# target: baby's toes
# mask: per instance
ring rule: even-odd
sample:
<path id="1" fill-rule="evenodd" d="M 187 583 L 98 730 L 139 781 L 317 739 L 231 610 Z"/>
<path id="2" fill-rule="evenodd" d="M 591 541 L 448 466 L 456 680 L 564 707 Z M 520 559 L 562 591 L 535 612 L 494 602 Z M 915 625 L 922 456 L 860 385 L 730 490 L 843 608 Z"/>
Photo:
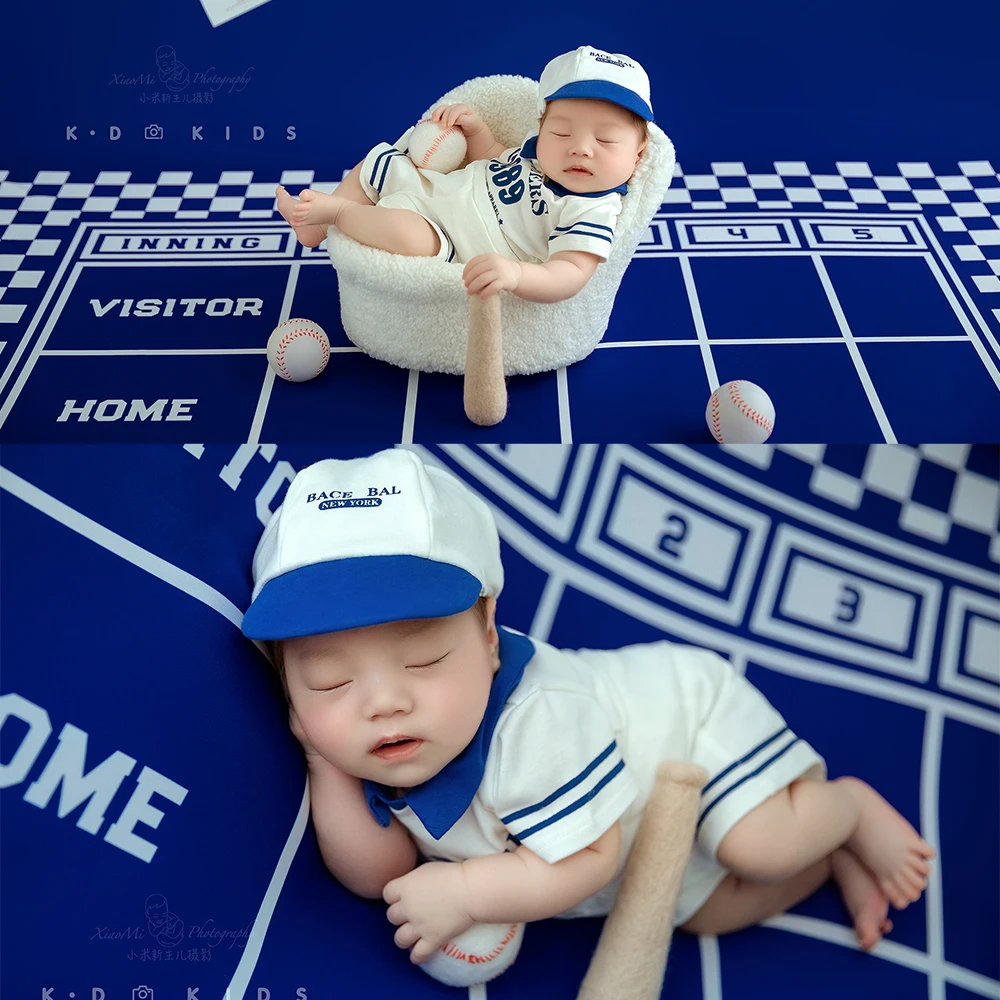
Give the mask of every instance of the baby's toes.
<path id="1" fill-rule="evenodd" d="M 880 887 L 892 906 L 896 909 L 901 910 L 906 908 L 910 902 L 906 894 L 903 889 L 898 883 L 896 878 L 880 880 Z"/>
<path id="2" fill-rule="evenodd" d="M 930 870 L 930 866 L 924 862 L 917 858 L 912 858 L 907 861 L 902 870 L 903 874 L 912 882 L 921 884 L 925 887 Z"/>
<path id="3" fill-rule="evenodd" d="M 880 933 L 874 922 L 865 920 L 858 923 L 855 928 L 862 950 L 868 952 L 878 943 Z"/>
<path id="4" fill-rule="evenodd" d="M 310 189 L 304 189 L 298 196 L 300 201 L 304 202 L 308 202 L 312 201 L 315 197 L 315 192 Z"/>
<path id="5" fill-rule="evenodd" d="M 916 901 L 922 894 L 926 888 L 927 880 L 925 877 L 912 873 L 906 872 L 901 878 L 906 884 L 909 890 L 909 897 L 911 901 Z"/>
<path id="6" fill-rule="evenodd" d="M 931 845 L 921 838 L 920 838 L 915 846 L 916 852 L 923 857 L 929 859 L 936 857 L 936 850 Z"/>

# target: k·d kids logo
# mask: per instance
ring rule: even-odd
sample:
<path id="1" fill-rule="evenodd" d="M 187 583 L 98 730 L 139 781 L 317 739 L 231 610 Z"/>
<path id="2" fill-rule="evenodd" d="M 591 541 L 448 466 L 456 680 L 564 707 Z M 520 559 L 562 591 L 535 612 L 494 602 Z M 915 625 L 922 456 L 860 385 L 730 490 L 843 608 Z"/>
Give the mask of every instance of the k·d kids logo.
<path id="1" fill-rule="evenodd" d="M 206 139 L 216 139 L 226 141 L 243 138 L 258 142 L 269 136 L 274 139 L 275 131 L 272 127 L 269 132 L 262 126 L 256 125 L 235 129 L 228 125 L 172 125 L 168 128 L 154 122 L 143 127 L 123 130 L 119 125 L 101 126 L 97 129 L 89 129 L 85 126 L 75 125 L 65 125 L 65 140 L 70 141 L 78 141 L 80 137 L 95 137 L 99 135 L 113 142 L 120 140 L 123 136 L 138 137 L 141 131 L 142 138 L 146 140 L 163 140 L 169 138 L 180 138 L 192 141 L 202 141 Z M 293 141 L 297 138 L 296 126 L 285 126 L 284 137 L 286 141 Z M 277 136 L 282 135 L 279 129 Z"/>

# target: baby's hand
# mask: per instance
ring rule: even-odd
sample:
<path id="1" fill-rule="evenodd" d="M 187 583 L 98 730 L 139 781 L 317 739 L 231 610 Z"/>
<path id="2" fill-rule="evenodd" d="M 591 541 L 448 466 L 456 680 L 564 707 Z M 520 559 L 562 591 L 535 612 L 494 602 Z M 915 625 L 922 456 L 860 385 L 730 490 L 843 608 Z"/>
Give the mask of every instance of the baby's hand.
<path id="1" fill-rule="evenodd" d="M 468 295 L 478 295 L 483 300 L 503 290 L 515 291 L 519 285 L 521 276 L 519 261 L 497 254 L 490 253 L 476 256 L 467 263 L 463 271 L 463 280 L 466 286 Z"/>
<path id="2" fill-rule="evenodd" d="M 390 905 L 386 914 L 389 921 L 399 927 L 393 939 L 398 947 L 410 949 L 411 962 L 419 965 L 444 945 L 472 926 L 475 922 L 468 912 L 467 892 L 462 864 L 453 862 L 426 862 L 402 877 L 390 881 L 383 887 L 383 900 Z"/>
<path id="3" fill-rule="evenodd" d="M 439 122 L 447 127 L 458 126 L 467 139 L 479 133 L 485 124 L 477 112 L 466 104 L 453 104 L 451 105 L 441 105 L 435 108 L 431 115 L 430 121 Z"/>

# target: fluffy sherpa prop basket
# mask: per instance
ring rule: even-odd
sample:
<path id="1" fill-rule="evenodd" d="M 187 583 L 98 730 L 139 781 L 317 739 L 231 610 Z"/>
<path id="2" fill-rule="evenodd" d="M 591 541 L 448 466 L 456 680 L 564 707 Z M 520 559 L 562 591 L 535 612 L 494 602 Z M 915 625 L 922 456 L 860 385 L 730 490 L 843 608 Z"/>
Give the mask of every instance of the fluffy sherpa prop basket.
<path id="1" fill-rule="evenodd" d="M 461 278 L 464 264 L 431 258 L 404 256 L 365 246 L 329 227 L 326 247 L 338 275 L 343 328 L 353 343 L 368 354 L 404 368 L 458 374 L 465 371 L 471 302 Z M 626 267 L 659 206 L 673 174 L 675 158 L 672 142 L 655 124 L 649 124 L 650 139 L 625 196 L 609 258 L 577 295 L 558 303 L 533 303 L 503 292 L 503 374 L 529 374 L 554 369 L 582 359 L 597 346 L 607 327 L 615 296 Z M 467 103 L 478 111 L 500 143 L 509 148 L 519 145 L 537 126 L 537 82 L 521 76 L 497 75 L 471 79 L 439 98 L 420 118 L 426 118 L 439 103 Z"/>

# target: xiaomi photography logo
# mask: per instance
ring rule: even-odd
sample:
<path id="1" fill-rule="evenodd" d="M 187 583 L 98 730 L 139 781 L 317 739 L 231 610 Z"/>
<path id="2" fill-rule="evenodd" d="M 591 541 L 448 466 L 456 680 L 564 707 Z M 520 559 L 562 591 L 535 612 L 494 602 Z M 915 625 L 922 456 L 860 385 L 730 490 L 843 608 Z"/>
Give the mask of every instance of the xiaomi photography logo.
<path id="1" fill-rule="evenodd" d="M 227 124 L 180 124 L 175 113 L 164 110 L 167 105 L 214 105 L 232 95 L 243 93 L 250 84 L 254 66 L 250 65 L 238 71 L 231 68 L 221 69 L 213 65 L 203 68 L 194 68 L 181 58 L 172 44 L 164 44 L 156 47 L 151 67 L 145 72 L 112 71 L 106 85 L 131 92 L 139 103 L 149 106 L 149 119 L 142 127 L 112 125 L 93 127 L 75 124 L 65 126 L 65 140 L 74 142 L 81 138 L 98 137 L 114 142 L 124 138 L 141 138 L 148 141 L 175 140 L 179 138 L 189 141 L 248 139 L 254 143 L 281 135 L 279 127 L 256 125 L 234 128 Z M 285 126 L 283 136 L 286 141 L 296 140 L 296 126 Z"/>

